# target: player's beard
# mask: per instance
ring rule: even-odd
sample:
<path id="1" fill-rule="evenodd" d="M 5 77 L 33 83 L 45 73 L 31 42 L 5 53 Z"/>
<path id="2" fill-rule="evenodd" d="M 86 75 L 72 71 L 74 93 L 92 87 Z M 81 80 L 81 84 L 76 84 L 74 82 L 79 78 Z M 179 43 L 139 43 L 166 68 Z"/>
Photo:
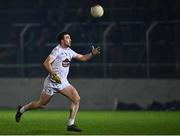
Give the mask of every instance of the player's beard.
<path id="1" fill-rule="evenodd" d="M 71 47 L 71 43 L 66 43 L 62 44 L 63 47 L 66 48 Z"/>
<path id="2" fill-rule="evenodd" d="M 64 45 L 67 47 L 71 47 L 71 43 L 68 43 Z"/>

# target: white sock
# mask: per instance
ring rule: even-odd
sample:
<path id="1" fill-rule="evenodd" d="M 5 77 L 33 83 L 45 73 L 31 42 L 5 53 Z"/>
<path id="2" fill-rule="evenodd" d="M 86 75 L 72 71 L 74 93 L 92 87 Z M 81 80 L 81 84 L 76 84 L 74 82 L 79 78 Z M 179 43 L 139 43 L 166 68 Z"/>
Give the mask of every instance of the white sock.
<path id="1" fill-rule="evenodd" d="M 24 113 L 25 111 L 24 105 L 20 110 L 21 113 Z"/>
<path id="2" fill-rule="evenodd" d="M 75 119 L 71 119 L 71 117 L 68 122 L 68 126 L 70 126 L 74 124 Z"/>

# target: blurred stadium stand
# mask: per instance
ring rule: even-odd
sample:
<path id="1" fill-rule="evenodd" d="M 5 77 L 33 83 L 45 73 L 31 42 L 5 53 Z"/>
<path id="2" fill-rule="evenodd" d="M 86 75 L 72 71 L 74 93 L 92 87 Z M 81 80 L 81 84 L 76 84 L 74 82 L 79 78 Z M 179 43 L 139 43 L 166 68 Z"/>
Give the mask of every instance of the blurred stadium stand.
<path id="1" fill-rule="evenodd" d="M 158 101 L 152 101 L 152 103 L 146 106 L 148 107 L 144 108 L 139 105 L 135 103 L 131 103 L 117 102 L 117 104 L 115 106 L 114 110 L 143 110 L 158 111 L 176 111 L 180 110 L 180 102 L 176 100 L 174 100 L 167 102 L 163 103 Z"/>
<path id="2" fill-rule="evenodd" d="M 0 0 L 0 73 L 0 77 L 40 77 L 44 76 L 48 73 L 43 69 L 41 64 L 56 44 L 56 37 L 57 33 L 64 30 L 69 31 L 72 35 L 73 44 L 72 48 L 76 51 L 82 53 L 88 53 L 91 49 L 91 44 L 102 46 L 102 54 L 98 57 L 93 59 L 86 63 L 76 61 L 72 61 L 71 70 L 69 76 L 79 78 L 79 77 L 94 78 L 151 78 L 180 78 L 180 41 L 179 37 L 180 33 L 180 0 L 116 0 L 108 1 L 78 0 L 78 2 L 73 0 L 55 0 L 51 1 L 39 0 L 32 0 L 28 1 L 22 0 Z M 102 5 L 105 9 L 105 13 L 103 17 L 99 19 L 93 19 L 90 15 L 89 11 L 91 6 L 98 3 Z"/>

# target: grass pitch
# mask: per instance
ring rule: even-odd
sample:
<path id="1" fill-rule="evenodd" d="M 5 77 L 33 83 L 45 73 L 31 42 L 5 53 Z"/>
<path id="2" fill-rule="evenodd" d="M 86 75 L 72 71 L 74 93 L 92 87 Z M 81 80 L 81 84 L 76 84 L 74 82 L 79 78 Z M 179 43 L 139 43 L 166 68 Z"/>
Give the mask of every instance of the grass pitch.
<path id="1" fill-rule="evenodd" d="M 30 111 L 24 114 L 20 123 L 16 123 L 14 118 L 15 114 L 15 111 L 6 111 L 0 110 L 0 134 L 17 135 L 49 135 L 47 134 L 56 135 L 68 135 L 72 134 L 85 135 L 92 135 L 90 134 L 99 135 L 120 135 L 120 134 L 124 135 L 129 134 L 127 135 L 135 134 L 139 135 L 142 134 L 146 135 L 151 134 L 151 135 L 156 134 L 162 134 L 160 135 L 169 134 L 180 134 L 180 112 L 164 112 L 132 111 L 79 111 L 76 122 L 79 127 L 84 131 L 80 132 L 67 132 L 66 129 L 67 119 L 70 113 L 66 111 L 50 111 L 46 110 Z"/>

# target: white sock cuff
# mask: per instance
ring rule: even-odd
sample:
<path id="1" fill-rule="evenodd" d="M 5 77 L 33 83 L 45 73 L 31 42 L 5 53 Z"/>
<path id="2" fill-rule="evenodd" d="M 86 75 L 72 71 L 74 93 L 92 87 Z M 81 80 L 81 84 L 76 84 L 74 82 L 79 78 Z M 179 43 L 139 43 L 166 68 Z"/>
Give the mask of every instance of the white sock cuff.
<path id="1" fill-rule="evenodd" d="M 20 110 L 21 113 L 24 113 L 25 111 L 24 105 Z"/>
<path id="2" fill-rule="evenodd" d="M 72 119 L 70 118 L 68 122 L 68 126 L 70 126 L 74 124 L 75 120 L 76 119 Z"/>

